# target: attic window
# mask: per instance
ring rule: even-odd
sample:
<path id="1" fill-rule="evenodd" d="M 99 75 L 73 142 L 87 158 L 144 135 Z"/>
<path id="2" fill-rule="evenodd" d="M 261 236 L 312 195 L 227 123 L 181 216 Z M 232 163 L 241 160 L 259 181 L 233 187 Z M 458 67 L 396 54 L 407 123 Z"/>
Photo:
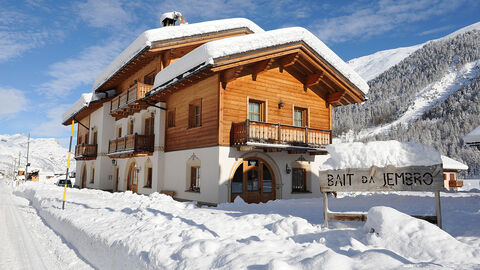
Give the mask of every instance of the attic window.
<path id="1" fill-rule="evenodd" d="M 154 83 L 155 76 L 156 70 L 154 70 L 148 74 L 144 76 L 144 84 L 151 85 L 155 84 Z"/>

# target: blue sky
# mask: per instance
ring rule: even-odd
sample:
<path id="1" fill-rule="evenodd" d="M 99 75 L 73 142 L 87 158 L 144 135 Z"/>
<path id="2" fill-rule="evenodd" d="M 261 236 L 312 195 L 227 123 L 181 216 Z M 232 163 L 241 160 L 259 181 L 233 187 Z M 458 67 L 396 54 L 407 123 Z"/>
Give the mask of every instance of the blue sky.
<path id="1" fill-rule="evenodd" d="M 226 18 L 245 17 L 253 21 L 266 30 L 292 26 L 301 26 L 310 30 L 322 40 L 345 61 L 382 50 L 414 45 L 446 35 L 460 28 L 480 21 L 480 0 L 415 0 L 395 1 L 391 0 L 369 1 L 312 1 L 290 0 L 263 1 L 245 0 L 186 0 L 164 1 L 95 0 L 69 1 L 28 0 L 7 1 L 0 0 L 0 134 L 31 133 L 33 137 L 56 137 L 64 145 L 68 145 L 69 128 L 61 126 L 61 114 L 85 92 L 90 92 L 95 77 L 125 48 L 144 30 L 160 27 L 159 18 L 164 11 L 181 11 L 189 23 Z"/>

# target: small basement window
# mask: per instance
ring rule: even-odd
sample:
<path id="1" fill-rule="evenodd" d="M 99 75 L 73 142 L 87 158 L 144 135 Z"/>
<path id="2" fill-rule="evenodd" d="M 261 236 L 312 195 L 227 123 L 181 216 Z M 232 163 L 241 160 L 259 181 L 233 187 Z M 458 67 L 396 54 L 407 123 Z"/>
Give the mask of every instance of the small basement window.
<path id="1" fill-rule="evenodd" d="M 305 192 L 307 191 L 306 184 L 306 169 L 302 168 L 293 168 L 292 171 L 292 192 Z"/>

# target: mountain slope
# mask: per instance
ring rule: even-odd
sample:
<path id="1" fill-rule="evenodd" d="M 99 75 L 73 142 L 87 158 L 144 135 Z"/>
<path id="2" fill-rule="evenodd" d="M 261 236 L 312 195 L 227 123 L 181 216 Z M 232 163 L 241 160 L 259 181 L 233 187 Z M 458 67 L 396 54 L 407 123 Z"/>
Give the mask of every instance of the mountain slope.
<path id="1" fill-rule="evenodd" d="M 30 166 L 29 171 L 32 169 L 40 169 L 44 171 L 57 172 L 64 172 L 66 169 L 68 154 L 68 149 L 63 148 L 54 138 L 43 138 L 35 139 L 31 138 L 29 149 L 30 150 L 29 159 Z M 18 160 L 19 152 L 21 152 L 21 170 L 25 170 L 28 137 L 22 134 L 17 134 L 13 135 L 0 135 L 0 172 L 2 171 L 7 174 L 12 171 L 13 165 L 16 162 L 18 169 Z M 75 168 L 75 160 L 71 158 L 70 168 Z"/>
<path id="2" fill-rule="evenodd" d="M 449 39 L 472 30 L 480 30 L 480 22 L 479 22 L 460 29 L 444 37 L 426 42 L 424 43 L 408 47 L 403 47 L 380 51 L 373 54 L 352 59 L 347 62 L 359 75 L 367 81 L 370 81 L 385 71 L 399 63 L 406 58 L 429 42 L 434 42 Z"/>
<path id="3" fill-rule="evenodd" d="M 430 42 L 375 78 L 369 81 L 370 89 L 367 102 L 335 109 L 334 122 L 334 134 L 339 135 L 345 139 L 352 139 L 365 141 L 374 140 L 396 139 L 402 141 L 418 141 L 435 147 L 443 154 L 469 164 L 469 175 L 480 175 L 480 151 L 463 147 L 462 137 L 480 123 L 480 31 L 474 30 L 454 35 L 450 35 L 445 38 Z M 351 134 L 349 138 L 344 134 Z"/>

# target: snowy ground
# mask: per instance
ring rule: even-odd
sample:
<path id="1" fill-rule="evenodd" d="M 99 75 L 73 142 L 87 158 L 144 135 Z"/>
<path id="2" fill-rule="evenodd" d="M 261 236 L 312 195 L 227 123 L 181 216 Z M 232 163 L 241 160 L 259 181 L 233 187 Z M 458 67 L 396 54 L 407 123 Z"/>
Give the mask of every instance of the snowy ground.
<path id="1" fill-rule="evenodd" d="M 37 215 L 37 211 L 29 205 L 29 201 L 21 197 L 13 196 L 11 187 L 0 181 L 0 269 L 63 269 L 93 269 L 92 267 L 80 259 L 72 249 L 66 244 L 62 240 L 57 234 L 44 224 L 41 218 Z"/>
<path id="2" fill-rule="evenodd" d="M 342 198 L 330 199 L 331 211 L 369 211 L 367 223 L 332 223 L 330 229 L 323 228 L 322 199 L 283 200 L 260 204 L 246 204 L 242 202 L 221 205 L 215 208 L 198 208 L 192 203 L 182 203 L 174 201 L 168 196 L 157 194 L 146 196 L 127 193 L 110 193 L 94 190 L 68 189 L 66 210 L 61 210 L 62 188 L 39 183 L 27 183 L 15 189 L 14 194 L 28 199 L 46 224 L 54 230 L 90 264 L 99 269 L 324 269 L 389 269 L 396 268 L 457 269 L 480 269 L 480 193 L 469 192 L 457 193 L 442 193 L 442 205 L 445 232 L 431 224 L 410 217 L 402 213 L 415 214 L 434 214 L 434 197 L 430 193 L 344 194 Z M 397 208 L 373 207 L 381 205 Z M 5 190 L 5 183 L 0 185 L 1 190 Z"/>

